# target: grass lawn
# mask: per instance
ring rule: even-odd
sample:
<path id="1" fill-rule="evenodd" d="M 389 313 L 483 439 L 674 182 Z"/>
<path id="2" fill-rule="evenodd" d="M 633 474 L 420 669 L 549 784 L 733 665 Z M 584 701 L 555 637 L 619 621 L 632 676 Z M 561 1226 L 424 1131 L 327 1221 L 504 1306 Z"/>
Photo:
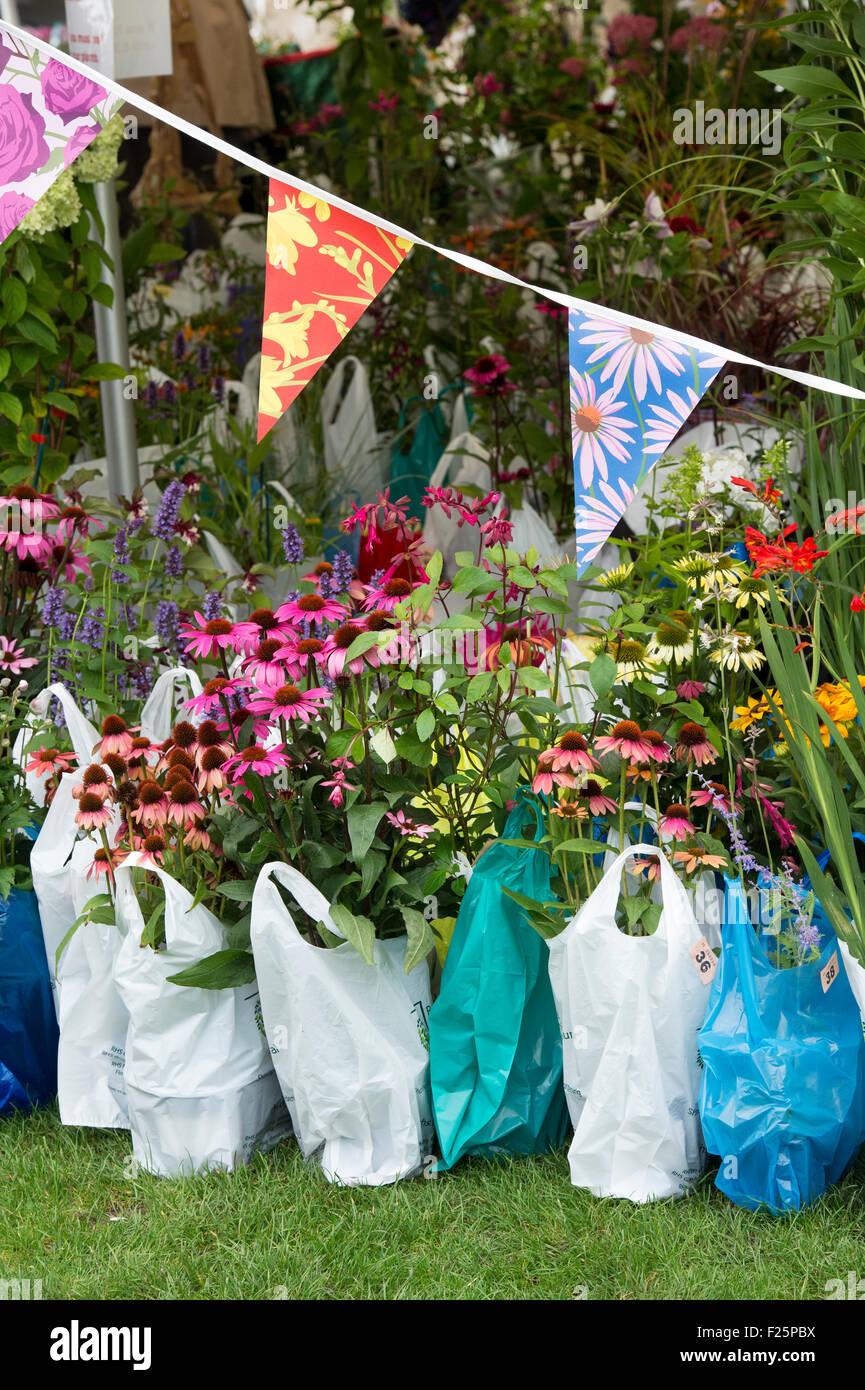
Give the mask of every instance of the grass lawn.
<path id="1" fill-rule="evenodd" d="M 380 1189 L 342 1189 L 326 1184 L 316 1169 L 305 1166 L 291 1139 L 244 1170 L 179 1181 L 127 1176 L 130 1142 L 126 1133 L 63 1128 L 54 1110 L 0 1122 L 0 1278 L 42 1279 L 42 1299 L 573 1299 L 584 1285 L 589 1299 L 825 1299 L 825 1282 L 863 1268 L 862 1241 L 865 1234 L 865 1160 L 809 1212 L 783 1220 L 739 1210 L 714 1189 L 710 1174 L 690 1199 L 641 1207 L 618 1201 L 600 1201 L 570 1186 L 565 1151 L 537 1159 L 463 1162 L 454 1173 Z"/>

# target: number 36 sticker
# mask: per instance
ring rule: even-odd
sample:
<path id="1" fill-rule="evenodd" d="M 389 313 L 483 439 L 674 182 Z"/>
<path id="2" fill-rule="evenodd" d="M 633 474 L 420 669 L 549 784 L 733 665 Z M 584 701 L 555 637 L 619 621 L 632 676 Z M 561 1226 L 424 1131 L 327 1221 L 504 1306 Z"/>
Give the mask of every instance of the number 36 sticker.
<path id="1" fill-rule="evenodd" d="M 690 949 L 690 955 L 704 983 L 709 984 L 713 979 L 717 969 L 718 960 L 704 936 Z"/>

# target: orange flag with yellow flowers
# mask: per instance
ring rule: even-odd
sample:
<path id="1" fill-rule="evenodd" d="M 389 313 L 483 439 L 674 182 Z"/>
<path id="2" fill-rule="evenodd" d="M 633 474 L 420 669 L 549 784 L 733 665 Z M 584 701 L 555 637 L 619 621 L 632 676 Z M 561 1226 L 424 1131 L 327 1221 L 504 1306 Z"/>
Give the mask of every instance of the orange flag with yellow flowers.
<path id="1" fill-rule="evenodd" d="M 257 439 L 263 438 L 344 338 L 412 249 L 413 244 L 312 196 L 271 179 L 267 228 L 265 296 Z"/>

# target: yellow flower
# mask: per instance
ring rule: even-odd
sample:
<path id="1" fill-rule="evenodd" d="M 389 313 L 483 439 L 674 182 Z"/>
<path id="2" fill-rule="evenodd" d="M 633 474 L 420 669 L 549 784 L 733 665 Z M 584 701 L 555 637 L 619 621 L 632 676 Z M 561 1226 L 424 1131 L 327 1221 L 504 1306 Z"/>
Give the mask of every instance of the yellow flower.
<path id="1" fill-rule="evenodd" d="M 267 225 L 267 259 L 270 264 L 291 274 L 295 274 L 299 253 L 298 246 L 313 247 L 318 244 L 318 233 L 311 227 L 308 217 L 299 210 L 291 198 L 287 198 L 283 209 L 276 210 L 272 198 Z"/>
<path id="2" fill-rule="evenodd" d="M 746 705 L 735 707 L 735 717 L 730 724 L 731 728 L 740 732 L 744 732 L 754 724 L 760 722 L 772 712 L 768 700 L 764 697 L 760 698 L 748 698 Z"/>

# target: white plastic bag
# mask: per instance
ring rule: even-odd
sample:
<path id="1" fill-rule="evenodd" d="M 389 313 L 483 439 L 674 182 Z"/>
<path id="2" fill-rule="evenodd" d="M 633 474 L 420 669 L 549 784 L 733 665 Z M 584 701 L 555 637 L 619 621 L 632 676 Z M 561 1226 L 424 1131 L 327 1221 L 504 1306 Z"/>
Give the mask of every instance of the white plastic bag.
<path id="1" fill-rule="evenodd" d="M 663 908 L 656 932 L 650 937 L 630 937 L 618 929 L 615 918 L 623 868 L 629 859 L 645 853 L 645 846 L 635 845 L 618 855 L 599 885 L 559 936 L 549 940 L 550 974 L 563 1039 L 565 1092 L 575 1133 L 568 1153 L 572 1183 L 600 1197 L 618 1197 L 640 1202 L 686 1194 L 700 1176 L 706 1160 L 698 1113 L 700 1081 L 697 1034 L 706 1013 L 709 990 L 690 952 L 702 936 L 686 891 L 662 849 L 653 849 L 660 861 Z"/>
<path id="2" fill-rule="evenodd" d="M 72 869 L 70 860 L 77 837 L 78 829 L 74 819 L 78 807 L 71 790 L 80 782 L 80 772 L 63 773 L 41 828 L 31 850 L 30 865 L 42 929 L 56 1014 L 60 1018 L 59 991 L 56 976 L 56 952 L 76 918 L 72 888 Z"/>
<path id="3" fill-rule="evenodd" d="M 264 1023 L 275 1066 L 304 1157 L 319 1156 L 326 1179 L 348 1185 L 382 1185 L 418 1173 L 431 1150 L 433 1131 L 429 1096 L 428 1011 L 431 1004 L 429 970 L 424 960 L 407 976 L 404 971 L 405 940 L 375 941 L 375 966 L 368 965 L 349 942 L 328 950 L 304 941 L 273 880 L 278 880 L 311 918 L 339 936 L 325 898 L 296 868 L 273 862 L 261 869 L 253 895 L 251 937 L 260 987 Z"/>
<path id="4" fill-rule="evenodd" d="M 383 488 L 385 481 L 385 454 L 377 433 L 368 376 L 365 366 L 357 357 L 349 355 L 341 359 L 333 371 L 322 393 L 321 406 L 323 428 L 325 465 L 328 473 L 336 482 L 339 495 L 355 494 L 363 502 L 373 500 L 375 493 Z M 345 379 L 349 372 L 350 377 L 346 386 Z"/>
<path id="5" fill-rule="evenodd" d="M 146 868 L 160 878 L 165 897 L 165 947 L 157 951 L 139 944 L 145 925 L 130 870 L 141 862 L 141 855 L 131 854 L 117 870 L 117 917 L 122 940 L 114 965 L 114 979 L 129 1015 L 126 1055 L 126 1083 L 134 1156 L 147 1171 L 165 1176 L 187 1175 L 213 1168 L 231 1169 L 249 1159 L 255 1151 L 269 1149 L 291 1130 L 260 1020 L 257 985 L 215 990 L 175 985 L 167 979 L 225 946 L 225 929 L 204 905 L 193 906 L 192 894 L 168 874 L 149 863 Z"/>
<path id="6" fill-rule="evenodd" d="M 52 696 L 56 697 L 61 705 L 66 722 L 68 734 L 82 771 L 94 758 L 93 750 L 100 737 L 92 723 L 81 713 L 70 691 L 60 683 L 54 683 L 44 689 L 30 701 L 30 713 L 25 720 L 15 739 L 12 751 L 12 761 L 17 766 L 23 766 L 29 755 L 25 753 L 25 749 L 33 734 L 36 725 L 46 718 Z M 45 779 L 33 773 L 25 773 L 25 785 L 38 806 L 43 806 L 45 799 Z"/>
<path id="7" fill-rule="evenodd" d="M 148 698 L 142 708 L 140 718 L 141 734 L 155 742 L 163 742 L 170 736 L 177 717 L 178 706 L 182 699 L 179 687 L 185 684 L 187 688 L 186 699 L 202 694 L 202 683 L 196 672 L 180 665 L 162 672 L 158 677 Z M 181 717 L 188 720 L 189 716 L 186 711 Z M 194 724 L 200 721 L 192 720 Z"/>

